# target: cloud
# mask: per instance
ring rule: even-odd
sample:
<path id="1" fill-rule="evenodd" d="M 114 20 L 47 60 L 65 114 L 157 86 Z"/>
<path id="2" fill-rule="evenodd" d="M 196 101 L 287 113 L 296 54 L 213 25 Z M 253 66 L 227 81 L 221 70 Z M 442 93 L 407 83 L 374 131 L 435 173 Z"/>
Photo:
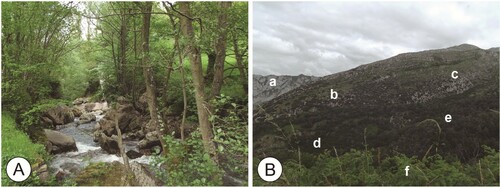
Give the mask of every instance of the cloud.
<path id="1" fill-rule="evenodd" d="M 464 43 L 469 43 L 485 49 L 500 46 L 500 2 L 352 2 L 254 2 L 253 22 L 254 74 L 263 74 L 292 75 L 305 74 L 321 76 L 347 70 L 364 64 L 391 57 L 400 53 L 448 47 Z"/>

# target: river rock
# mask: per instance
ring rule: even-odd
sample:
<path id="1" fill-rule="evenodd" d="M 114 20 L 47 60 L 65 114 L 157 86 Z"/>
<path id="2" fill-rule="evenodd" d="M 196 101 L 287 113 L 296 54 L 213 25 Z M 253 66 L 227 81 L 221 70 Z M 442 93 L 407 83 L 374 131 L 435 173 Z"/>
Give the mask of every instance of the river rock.
<path id="1" fill-rule="evenodd" d="M 141 129 L 141 122 L 143 122 L 143 119 L 138 111 L 135 110 L 132 105 L 129 104 L 125 105 L 118 105 L 117 110 L 113 109 L 109 110 L 104 117 L 104 118 L 99 121 L 99 127 L 96 131 L 102 132 L 109 136 L 113 135 L 117 133 L 115 129 L 115 122 L 117 121 L 122 134 L 138 131 Z"/>
<path id="2" fill-rule="evenodd" d="M 105 100 L 104 102 L 97 102 L 93 104 L 95 104 L 92 110 L 93 111 L 106 111 L 110 108 L 108 108 L 108 104 Z"/>
<path id="3" fill-rule="evenodd" d="M 44 116 L 43 116 L 40 118 L 41 120 L 42 127 L 52 127 L 50 128 L 54 127 L 53 121 L 49 118 Z"/>
<path id="4" fill-rule="evenodd" d="M 81 109 L 75 106 L 75 107 L 72 108 L 72 111 L 75 117 L 80 117 L 83 113 Z"/>
<path id="5" fill-rule="evenodd" d="M 85 104 L 84 108 L 86 112 L 90 112 L 94 109 L 95 105 L 95 103 L 89 103 Z"/>
<path id="6" fill-rule="evenodd" d="M 65 171 L 71 173 L 69 174 L 74 174 L 78 173 L 81 169 L 80 164 L 79 164 L 75 162 L 69 162 L 62 164 L 60 167 L 63 169 L 65 169 Z"/>
<path id="7" fill-rule="evenodd" d="M 100 124 L 101 123 L 97 122 L 94 127 L 94 130 L 97 130 L 101 128 Z"/>
<path id="8" fill-rule="evenodd" d="M 130 100 L 129 100 L 123 96 L 119 96 L 118 98 L 117 96 L 117 103 L 120 104 L 124 105 L 125 104 L 130 104 Z"/>
<path id="9" fill-rule="evenodd" d="M 144 155 L 143 154 L 138 152 L 134 150 L 130 150 L 126 152 L 127 157 L 131 159 L 135 159 L 140 157 Z"/>
<path id="10" fill-rule="evenodd" d="M 148 109 L 147 97 L 147 93 L 146 92 L 144 93 L 140 96 L 138 101 L 135 103 L 138 110 L 139 111 L 142 113 L 146 113 L 145 114 L 149 112 Z"/>
<path id="11" fill-rule="evenodd" d="M 85 103 L 89 102 L 88 101 L 88 98 L 78 98 L 73 101 L 73 105 L 79 105 Z"/>
<path id="12" fill-rule="evenodd" d="M 139 186 L 144 186 L 135 182 L 134 175 L 131 171 L 128 171 L 126 167 L 122 163 L 115 161 L 111 163 L 100 163 L 92 164 L 86 167 L 75 177 L 74 176 L 74 181 L 80 186 L 104 186 L 109 187 L 114 186 L 112 187 L 119 186 L 130 186 L 134 185 Z"/>
<path id="13" fill-rule="evenodd" d="M 153 131 L 146 134 L 145 138 L 140 141 L 139 142 L 137 146 L 141 152 L 146 154 L 150 154 L 153 152 L 153 148 L 157 146 L 160 146 L 160 151 L 161 149 L 161 143 L 156 132 Z"/>
<path id="14" fill-rule="evenodd" d="M 79 124 L 83 124 L 88 123 L 92 121 L 95 121 L 96 120 L 96 116 L 92 113 L 86 113 L 82 115 L 81 115 L 79 120 Z"/>
<path id="15" fill-rule="evenodd" d="M 50 153 L 55 154 L 62 153 L 70 151 L 78 151 L 74 138 L 57 131 L 46 129 L 44 129 L 45 134 L 47 138 L 47 148 Z"/>
<path id="16" fill-rule="evenodd" d="M 46 171 L 39 173 L 38 176 L 41 182 L 46 182 L 48 181 L 50 176 L 48 171 Z"/>
<path id="17" fill-rule="evenodd" d="M 118 151 L 120 151 L 118 146 L 117 137 L 116 135 L 111 136 L 111 137 L 101 132 L 95 132 L 94 135 L 94 141 L 97 141 L 102 149 L 108 153 L 111 154 L 116 154 L 121 153 Z"/>
<path id="18" fill-rule="evenodd" d="M 154 173 L 151 172 L 146 165 L 135 162 L 131 162 L 130 165 L 131 170 L 134 174 L 135 178 L 137 184 L 141 186 L 159 186 L 163 185 L 163 183 L 159 178 L 155 177 Z"/>
<path id="19" fill-rule="evenodd" d="M 69 175 L 69 172 L 65 172 L 64 170 L 60 170 L 55 173 L 55 177 L 57 181 L 63 181 L 66 176 Z"/>
<path id="20" fill-rule="evenodd" d="M 125 138 L 125 139 L 132 140 L 140 140 L 146 137 L 145 136 L 145 135 L 143 131 L 141 130 L 137 130 L 139 131 L 135 131 L 128 133 L 124 134 Z"/>
<path id="21" fill-rule="evenodd" d="M 39 163 L 32 164 L 32 174 L 36 174 L 34 175 L 37 176 L 41 182 L 45 182 L 49 180 L 49 173 L 47 164 L 43 161 Z"/>
<path id="22" fill-rule="evenodd" d="M 50 124 L 54 126 L 57 125 L 61 125 L 75 121 L 74 120 L 74 115 L 72 111 L 72 109 L 67 106 L 63 105 L 59 105 L 59 106 L 54 107 L 47 110 L 41 118 L 42 122 L 42 124 Z"/>
<path id="23" fill-rule="evenodd" d="M 95 115 L 101 115 L 105 112 L 102 110 L 97 110 L 93 112 Z"/>

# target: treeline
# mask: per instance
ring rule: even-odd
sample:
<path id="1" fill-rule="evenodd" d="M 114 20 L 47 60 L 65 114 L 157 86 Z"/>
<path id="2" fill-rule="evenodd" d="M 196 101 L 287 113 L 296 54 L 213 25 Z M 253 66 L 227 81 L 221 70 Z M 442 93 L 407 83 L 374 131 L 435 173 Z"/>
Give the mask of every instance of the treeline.
<path id="1" fill-rule="evenodd" d="M 45 2 L 41 3 L 25 2 L 2 2 L 2 105 L 1 109 L 18 113 L 26 111 L 39 101 L 50 98 L 61 98 L 61 80 L 59 80 L 63 73 L 61 71 L 67 54 L 78 47 L 73 41 L 79 38 L 80 30 L 77 23 L 79 19 L 75 3 L 71 3 Z"/>

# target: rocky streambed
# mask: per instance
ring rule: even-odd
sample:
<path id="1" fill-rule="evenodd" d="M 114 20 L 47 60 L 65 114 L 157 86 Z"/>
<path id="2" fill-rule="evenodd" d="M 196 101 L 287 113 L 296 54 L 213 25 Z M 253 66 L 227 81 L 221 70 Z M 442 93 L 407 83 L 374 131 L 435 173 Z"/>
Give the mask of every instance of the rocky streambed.
<path id="1" fill-rule="evenodd" d="M 118 139 L 115 127 L 117 122 L 122 133 L 123 144 L 133 172 L 136 178 L 136 184 L 150 186 L 160 185 L 162 182 L 155 178 L 150 163 L 152 159 L 152 155 L 159 145 L 159 141 L 152 128 L 149 128 L 148 118 L 135 109 L 131 103 L 122 98 L 113 109 L 108 108 L 107 102 L 88 103 L 85 99 L 76 99 L 71 110 L 74 117 L 73 121 L 62 125 L 54 126 L 53 130 L 48 129 L 44 130 L 47 137 L 47 148 L 53 155 L 52 159 L 49 163 L 49 167 L 59 181 L 69 177 L 73 178 L 80 175 L 89 165 L 97 163 L 107 163 L 111 166 L 119 164 L 123 166 L 123 159 L 119 153 L 118 144 Z M 64 112 L 54 112 L 56 118 L 57 116 L 68 119 L 64 116 Z M 122 182 L 115 182 L 118 184 L 108 184 L 111 185 L 121 185 Z"/>

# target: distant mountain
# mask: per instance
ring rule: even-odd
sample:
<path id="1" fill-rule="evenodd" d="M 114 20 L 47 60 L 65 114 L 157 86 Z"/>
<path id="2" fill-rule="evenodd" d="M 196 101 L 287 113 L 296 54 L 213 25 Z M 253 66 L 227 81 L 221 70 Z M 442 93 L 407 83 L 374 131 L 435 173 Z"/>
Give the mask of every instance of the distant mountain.
<path id="1" fill-rule="evenodd" d="M 448 48 L 401 54 L 387 59 L 364 65 L 347 71 L 325 76 L 314 82 L 302 85 L 263 104 L 261 109 L 254 108 L 254 156 L 273 156 L 283 159 L 293 158 L 298 149 L 304 154 L 322 152 L 326 149 L 331 150 L 334 146 L 340 154 L 351 149 L 379 148 L 383 155 L 402 154 L 421 157 L 427 154 L 437 154 L 456 157 L 464 162 L 482 155 L 483 145 L 499 149 L 499 47 L 486 50 L 468 44 Z M 322 149 L 313 149 L 312 142 L 321 136 Z M 338 92 L 338 99 L 330 99 L 331 88 Z M 452 122 L 445 122 L 445 114 L 451 114 Z M 452 71 L 458 71 L 458 79 L 451 78 Z"/>
<path id="2" fill-rule="evenodd" d="M 297 76 L 279 75 L 280 76 L 272 75 L 263 76 L 259 75 L 253 75 L 253 101 L 254 105 L 256 104 L 260 104 L 275 98 L 289 91 L 307 83 L 313 82 L 319 79 L 318 77 L 302 75 L 302 74 Z M 276 86 L 270 86 L 270 79 L 274 79 L 272 78 L 276 79 Z"/>

